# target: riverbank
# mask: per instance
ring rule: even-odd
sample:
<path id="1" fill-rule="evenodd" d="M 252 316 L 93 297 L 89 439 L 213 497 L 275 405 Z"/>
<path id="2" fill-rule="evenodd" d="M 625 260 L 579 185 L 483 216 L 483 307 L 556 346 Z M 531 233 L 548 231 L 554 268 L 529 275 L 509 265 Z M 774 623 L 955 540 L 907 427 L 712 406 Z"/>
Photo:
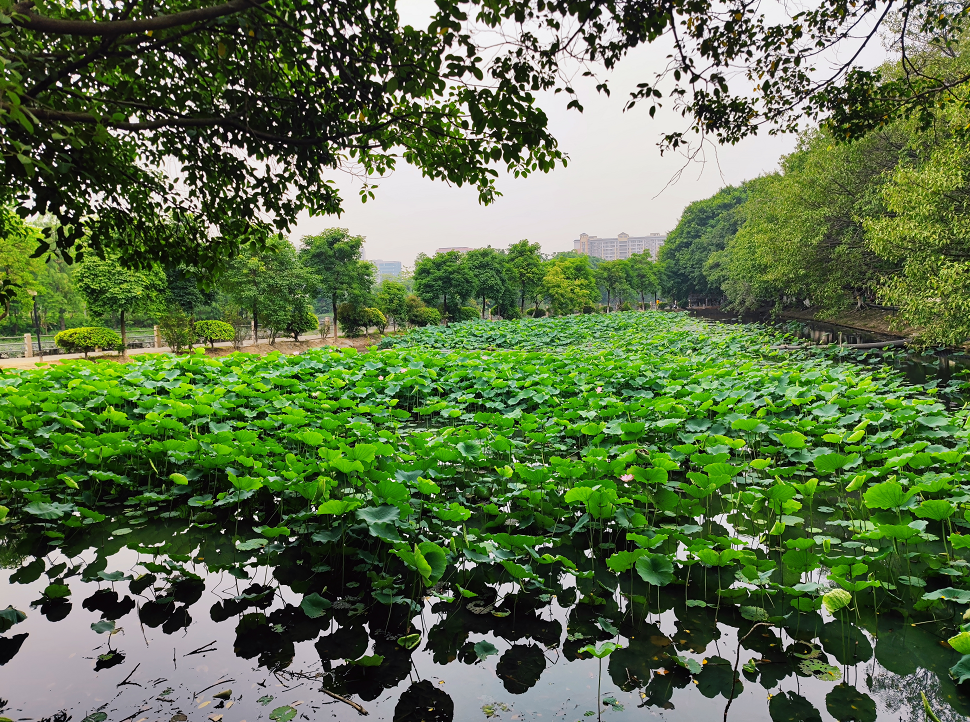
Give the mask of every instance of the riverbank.
<path id="1" fill-rule="evenodd" d="M 772 315 L 770 309 L 761 309 L 739 315 L 735 313 L 723 311 L 719 308 L 691 308 L 690 312 L 699 317 L 721 321 L 741 321 L 751 323 L 776 322 L 780 320 L 796 320 L 808 323 L 819 324 L 865 332 L 888 339 L 910 338 L 916 333 L 915 329 L 899 322 L 894 312 L 880 309 L 847 310 L 834 316 L 822 318 L 817 318 L 813 309 L 788 309 L 776 315 Z"/>
<path id="2" fill-rule="evenodd" d="M 330 346 L 341 348 L 352 347 L 360 351 L 378 344 L 383 337 L 379 334 L 365 336 L 353 337 L 338 336 L 336 340 L 330 334 L 326 337 L 310 337 L 295 341 L 278 338 L 275 344 L 271 344 L 267 338 L 254 345 L 248 344 L 242 346 L 238 352 L 263 356 L 276 352 L 286 355 L 294 355 L 302 353 L 309 349 Z M 84 354 L 61 354 L 54 356 L 4 359 L 0 359 L 0 368 L 27 368 L 44 365 L 53 365 L 72 360 L 85 359 Z M 116 352 L 90 353 L 87 360 L 103 362 L 123 362 L 130 361 L 132 356 L 151 354 L 173 353 L 170 347 L 150 347 L 139 349 L 129 349 L 127 358 L 121 356 Z M 222 357 L 237 352 L 230 343 L 218 343 L 213 347 L 197 345 L 195 349 L 204 348 L 206 355 L 212 357 Z"/>

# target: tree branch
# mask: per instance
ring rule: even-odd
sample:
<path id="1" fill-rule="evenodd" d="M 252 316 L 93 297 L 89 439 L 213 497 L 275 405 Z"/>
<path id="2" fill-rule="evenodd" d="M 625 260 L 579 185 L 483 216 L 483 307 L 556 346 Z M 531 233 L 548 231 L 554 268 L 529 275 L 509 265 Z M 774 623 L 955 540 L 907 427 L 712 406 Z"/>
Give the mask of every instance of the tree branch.
<path id="1" fill-rule="evenodd" d="M 190 10 L 172 14 L 134 20 L 102 21 L 71 20 L 46 17 L 29 12 L 34 3 L 29 0 L 13 6 L 13 24 L 25 28 L 52 35 L 86 36 L 90 37 L 126 35 L 172 28 L 210 20 L 238 13 L 250 8 L 264 4 L 270 0 L 231 0 L 224 4 Z"/>

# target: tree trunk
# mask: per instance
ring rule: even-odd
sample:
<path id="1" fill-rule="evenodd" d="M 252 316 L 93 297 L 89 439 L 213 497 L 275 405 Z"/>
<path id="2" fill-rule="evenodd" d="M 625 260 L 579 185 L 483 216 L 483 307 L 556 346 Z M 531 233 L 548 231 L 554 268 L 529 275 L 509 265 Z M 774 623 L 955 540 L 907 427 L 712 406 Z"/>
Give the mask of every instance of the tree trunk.
<path id="1" fill-rule="evenodd" d="M 254 303 L 252 311 L 253 325 L 253 336 L 254 334 L 253 345 L 258 344 L 258 334 L 259 330 L 258 321 L 258 313 L 256 304 Z"/>
<path id="2" fill-rule="evenodd" d="M 337 296 L 335 292 L 331 299 L 332 303 L 333 319 L 333 333 L 334 343 L 336 346 L 337 340 Z"/>
<path id="3" fill-rule="evenodd" d="M 486 317 L 486 298 L 484 295 L 482 298 L 482 319 L 484 320 Z"/>
<path id="4" fill-rule="evenodd" d="M 126 332 L 125 315 L 125 311 L 122 310 L 120 314 L 120 322 L 122 345 L 122 351 L 121 353 L 123 357 L 127 357 L 127 345 Z"/>

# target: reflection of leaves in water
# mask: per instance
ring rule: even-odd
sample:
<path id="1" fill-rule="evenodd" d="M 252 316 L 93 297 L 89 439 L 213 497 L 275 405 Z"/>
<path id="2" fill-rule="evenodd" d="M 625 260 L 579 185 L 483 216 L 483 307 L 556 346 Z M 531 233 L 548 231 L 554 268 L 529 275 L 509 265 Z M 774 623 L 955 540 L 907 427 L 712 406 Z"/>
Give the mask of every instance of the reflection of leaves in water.
<path id="1" fill-rule="evenodd" d="M 41 613 L 51 622 L 57 622 L 66 618 L 70 613 L 73 607 L 72 603 L 66 600 L 60 599 L 56 600 L 49 600 L 42 603 L 40 607 Z"/>
<path id="2" fill-rule="evenodd" d="M 535 645 L 520 645 L 516 644 L 504 653 L 497 664 L 496 673 L 502 680 L 506 690 L 513 694 L 521 694 L 527 691 L 537 683 L 546 666 L 546 659 L 541 649 Z"/>
<path id="3" fill-rule="evenodd" d="M 124 653 L 116 650 L 113 650 L 98 656 L 94 669 L 95 672 L 99 671 L 117 666 L 123 663 L 125 659 Z"/>
<path id="4" fill-rule="evenodd" d="M 872 657 L 873 649 L 866 635 L 854 624 L 835 620 L 826 624 L 820 637 L 820 641 L 825 651 L 833 656 L 840 664 L 847 665 L 868 661 Z"/>
<path id="5" fill-rule="evenodd" d="M 822 722 L 820 713 L 809 700 L 793 692 L 783 692 L 772 697 L 769 703 L 769 712 L 772 722 Z"/>
<path id="6" fill-rule="evenodd" d="M 628 640 L 628 645 L 610 655 L 608 670 L 611 678 L 616 685 L 625 691 L 630 691 L 647 683 L 650 679 L 652 670 L 660 669 L 667 660 L 667 651 L 671 646 L 671 642 L 656 625 L 650 624 L 642 627 L 633 638 Z"/>
<path id="7" fill-rule="evenodd" d="M 691 683 L 692 678 L 688 672 L 678 667 L 674 667 L 674 671 L 661 674 L 662 670 L 656 673 L 644 689 L 642 697 L 644 706 L 655 706 L 670 709 L 674 708 L 671 702 L 675 689 L 683 689 Z"/>
<path id="8" fill-rule="evenodd" d="M 186 607 L 184 606 L 174 607 L 171 614 L 162 625 L 162 631 L 166 634 L 172 634 L 179 630 L 186 628 L 191 624 L 192 619 Z"/>
<path id="9" fill-rule="evenodd" d="M 868 695 L 845 683 L 835 686 L 826 696 L 826 709 L 838 722 L 877 722 L 877 710 L 875 701 Z"/>
<path id="10" fill-rule="evenodd" d="M 19 651 L 24 642 L 28 636 L 27 632 L 9 637 L 0 637 L 0 666 L 7 664 Z"/>
<path id="11" fill-rule="evenodd" d="M 427 679 L 411 685 L 401 696 L 394 710 L 393 722 L 451 722 L 454 718 L 454 703 L 450 696 Z"/>
<path id="12" fill-rule="evenodd" d="M 732 695 L 732 685 L 734 688 L 734 697 L 740 695 L 743 690 L 743 685 L 740 680 L 735 682 L 735 673 L 729 661 L 717 656 L 708 658 L 697 680 L 699 690 L 706 698 L 713 698 L 719 695 L 729 699 Z"/>
<path id="13" fill-rule="evenodd" d="M 332 634 L 323 636 L 316 642 L 315 647 L 321 659 L 335 660 L 340 659 L 356 659 L 363 655 L 368 645 L 368 638 L 366 630 L 361 625 L 351 625 L 341 627 Z"/>
<path id="14" fill-rule="evenodd" d="M 134 600 L 127 596 L 120 600 L 118 593 L 110 589 L 100 589 L 82 602 L 82 607 L 90 611 L 100 611 L 104 619 L 117 620 L 129 613 L 135 606 Z"/>

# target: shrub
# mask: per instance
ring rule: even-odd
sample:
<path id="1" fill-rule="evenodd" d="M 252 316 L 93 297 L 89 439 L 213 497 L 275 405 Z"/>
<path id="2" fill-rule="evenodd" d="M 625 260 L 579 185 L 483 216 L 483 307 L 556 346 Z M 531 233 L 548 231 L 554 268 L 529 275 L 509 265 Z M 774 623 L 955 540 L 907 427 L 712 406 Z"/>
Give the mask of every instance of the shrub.
<path id="1" fill-rule="evenodd" d="M 288 335 L 292 335 L 295 341 L 299 341 L 299 335 L 307 333 L 311 331 L 319 329 L 319 318 L 311 311 L 307 310 L 301 314 L 293 314 L 285 330 Z"/>
<path id="2" fill-rule="evenodd" d="M 422 308 L 417 308 L 411 311 L 409 315 L 409 322 L 416 326 L 440 325 L 441 321 L 441 314 L 437 309 L 426 307 Z"/>
<path id="3" fill-rule="evenodd" d="M 190 317 L 180 309 L 173 309 L 159 319 L 159 325 L 160 333 L 166 344 L 176 354 L 180 353 L 195 342 L 196 336 Z"/>
<path id="4" fill-rule="evenodd" d="M 250 337 L 252 329 L 251 318 L 249 314 L 238 306 L 231 305 L 223 307 L 222 316 L 222 320 L 232 328 L 233 334 L 231 340 L 235 351 L 240 351 L 244 341 Z"/>
<path id="5" fill-rule="evenodd" d="M 111 349 L 121 351 L 122 340 L 119 335 L 110 329 L 101 327 L 80 327 L 62 331 L 56 334 L 54 341 L 56 345 L 70 352 L 83 352 L 86 358 L 89 352 L 98 349 Z"/>
<path id="6" fill-rule="evenodd" d="M 538 318 L 545 316 L 545 310 L 541 308 L 531 308 L 526 310 L 526 314 L 531 317 Z"/>
<path id="7" fill-rule="evenodd" d="M 630 302 L 624 301 L 618 306 L 617 310 L 621 312 L 631 311 L 632 309 Z"/>
<path id="8" fill-rule="evenodd" d="M 591 304 L 584 304 L 581 309 L 583 314 L 591 314 L 596 312 L 596 307 Z"/>
<path id="9" fill-rule="evenodd" d="M 368 307 L 363 309 L 366 323 L 364 324 L 368 327 L 372 326 L 376 327 L 379 333 L 383 334 L 387 324 L 387 319 L 383 312 L 376 308 L 372 308 Z"/>
<path id="10" fill-rule="evenodd" d="M 478 320 L 481 316 L 477 308 L 467 307 L 468 306 L 459 308 L 455 316 L 455 321 L 459 322 L 466 321 L 471 321 Z"/>
<path id="11" fill-rule="evenodd" d="M 351 303 L 345 303 L 338 306 L 336 315 L 338 324 L 342 332 L 347 336 L 358 336 L 363 328 L 367 325 L 368 317 L 364 308 Z"/>
<path id="12" fill-rule="evenodd" d="M 210 343 L 210 347 L 214 347 L 215 341 L 233 341 L 235 336 L 235 330 L 232 325 L 223 321 L 213 320 L 204 320 L 195 322 L 194 327 L 196 338 L 201 341 Z"/>

